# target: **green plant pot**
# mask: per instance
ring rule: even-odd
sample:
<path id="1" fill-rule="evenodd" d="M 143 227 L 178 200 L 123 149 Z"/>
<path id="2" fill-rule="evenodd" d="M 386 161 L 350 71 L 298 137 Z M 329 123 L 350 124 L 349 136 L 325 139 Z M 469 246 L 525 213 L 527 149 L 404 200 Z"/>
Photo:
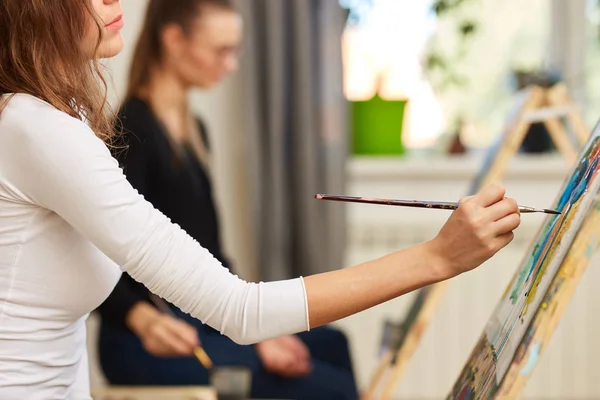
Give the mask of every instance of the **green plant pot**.
<path id="1" fill-rule="evenodd" d="M 402 142 L 402 130 L 406 101 L 402 100 L 386 100 L 377 96 L 365 101 L 355 101 L 351 102 L 352 120 L 352 152 L 356 155 L 402 155 L 406 152 Z"/>

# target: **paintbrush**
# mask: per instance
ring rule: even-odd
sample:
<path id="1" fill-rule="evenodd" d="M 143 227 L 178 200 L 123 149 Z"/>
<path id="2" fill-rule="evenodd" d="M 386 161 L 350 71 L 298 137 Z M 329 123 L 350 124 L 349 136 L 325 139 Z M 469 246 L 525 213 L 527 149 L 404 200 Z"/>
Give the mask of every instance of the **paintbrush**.
<path id="1" fill-rule="evenodd" d="M 214 366 L 212 361 L 205 351 L 202 346 L 197 346 L 194 350 L 194 355 L 203 366 L 208 370 L 209 370 Z M 151 300 L 159 310 L 166 314 L 168 314 L 175 318 L 177 318 L 171 309 L 163 299 L 152 293 L 150 293 L 150 298 Z"/>
<path id="2" fill-rule="evenodd" d="M 319 200 L 326 200 L 374 204 L 422 208 L 437 209 L 454 210 L 458 208 L 459 202 L 421 201 L 423 200 L 404 200 L 375 198 L 371 198 L 352 196 L 346 196 L 322 194 L 318 194 L 314 197 Z M 519 205 L 519 209 L 521 213 L 532 213 L 561 214 L 561 212 L 551 209 L 537 208 Z"/>

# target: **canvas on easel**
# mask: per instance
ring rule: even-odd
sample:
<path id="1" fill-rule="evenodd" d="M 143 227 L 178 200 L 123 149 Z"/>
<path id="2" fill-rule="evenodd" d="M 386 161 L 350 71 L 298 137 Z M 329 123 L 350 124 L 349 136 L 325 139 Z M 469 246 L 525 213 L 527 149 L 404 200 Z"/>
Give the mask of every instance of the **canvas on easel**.
<path id="1" fill-rule="evenodd" d="M 597 126 L 580 156 L 576 165 L 564 185 L 553 208 L 562 211 L 561 215 L 547 218 L 524 260 L 506 289 L 448 397 L 452 400 L 459 399 L 469 400 L 503 398 L 515 398 L 520 393 L 542 349 L 541 344 L 547 342 L 559 319 L 561 314 L 597 245 L 598 223 L 600 215 L 598 197 L 600 190 L 600 126 Z M 524 365 L 529 360 L 532 365 Z"/>
<path id="2" fill-rule="evenodd" d="M 473 194 L 483 187 L 501 180 L 504 175 L 510 159 L 517 153 L 530 125 L 535 122 L 543 122 L 558 150 L 571 165 L 576 160 L 578 151 L 585 143 L 589 135 L 576 106 L 570 98 L 564 85 L 558 84 L 550 88 L 531 86 L 518 93 L 514 106 L 508 116 L 502 133 L 496 144 L 489 150 L 483 166 L 474 180 L 468 194 Z M 446 290 L 448 282 L 442 282 L 419 290 L 409 309 L 407 316 L 402 323 L 392 324 L 387 322 L 384 334 L 389 337 L 397 337 L 392 343 L 384 337 L 380 361 L 367 389 L 362 396 L 363 400 L 380 399 L 390 399 L 405 367 L 414 353 Z"/>
<path id="3" fill-rule="evenodd" d="M 562 316 L 564 311 L 589 264 L 590 258 L 596 251 L 598 247 L 600 234 L 600 196 L 597 196 L 595 205 L 575 239 L 570 250 L 549 287 L 525 335 L 522 340 L 510 366 L 495 395 L 498 398 L 518 398 L 524 389 L 526 384 L 538 362 L 545 350 Z"/>

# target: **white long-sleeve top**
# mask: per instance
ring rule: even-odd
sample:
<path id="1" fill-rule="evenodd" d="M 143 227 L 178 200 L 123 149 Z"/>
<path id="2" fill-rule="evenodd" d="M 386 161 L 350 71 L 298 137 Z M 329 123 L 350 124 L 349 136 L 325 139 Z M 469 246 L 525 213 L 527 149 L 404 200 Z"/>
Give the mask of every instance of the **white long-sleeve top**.
<path id="1" fill-rule="evenodd" d="M 85 319 L 111 292 L 123 270 L 152 291 L 239 343 L 247 344 L 309 329 L 306 294 L 302 278 L 268 283 L 248 283 L 233 275 L 203 248 L 150 204 L 129 184 L 109 150 L 86 124 L 29 95 L 17 94 L 0 115 L 0 400 L 23 399 L 90 399 L 85 339 Z"/>

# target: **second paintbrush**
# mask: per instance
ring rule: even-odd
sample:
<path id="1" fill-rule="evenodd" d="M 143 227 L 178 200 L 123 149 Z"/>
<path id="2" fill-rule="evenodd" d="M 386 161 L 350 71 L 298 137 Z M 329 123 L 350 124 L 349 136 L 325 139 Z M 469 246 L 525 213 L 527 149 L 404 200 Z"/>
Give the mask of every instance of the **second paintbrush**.
<path id="1" fill-rule="evenodd" d="M 422 201 L 424 200 L 402 200 L 394 199 L 374 198 L 351 196 L 321 194 L 317 194 L 314 198 L 321 200 L 326 200 L 361 203 L 398 206 L 435 209 L 455 210 L 459 206 L 459 202 Z M 558 211 L 550 209 L 537 208 L 525 206 L 519 206 L 520 213 L 542 213 L 559 215 L 562 214 Z"/>

